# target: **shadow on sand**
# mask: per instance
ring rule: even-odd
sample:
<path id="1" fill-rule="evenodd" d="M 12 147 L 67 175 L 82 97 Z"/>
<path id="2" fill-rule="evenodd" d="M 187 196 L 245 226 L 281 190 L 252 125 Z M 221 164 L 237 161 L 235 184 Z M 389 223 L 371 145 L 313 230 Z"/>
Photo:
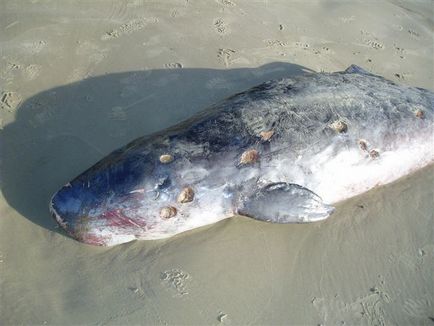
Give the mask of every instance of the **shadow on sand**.
<path id="1" fill-rule="evenodd" d="M 1 183 L 3 194 L 9 204 L 21 214 L 33 222 L 47 229 L 59 232 L 54 221 L 49 214 L 48 203 L 52 194 L 64 184 L 112 151 L 136 138 L 165 128 L 187 118 L 210 105 L 229 96 L 267 80 L 291 76 L 311 71 L 301 66 L 287 63 L 272 63 L 256 68 L 246 68 L 222 70 L 208 69 L 174 69 L 139 71 L 109 74 L 90 78 L 74 83 L 44 91 L 26 100 L 18 109 L 15 121 L 0 131 L 1 147 Z"/>

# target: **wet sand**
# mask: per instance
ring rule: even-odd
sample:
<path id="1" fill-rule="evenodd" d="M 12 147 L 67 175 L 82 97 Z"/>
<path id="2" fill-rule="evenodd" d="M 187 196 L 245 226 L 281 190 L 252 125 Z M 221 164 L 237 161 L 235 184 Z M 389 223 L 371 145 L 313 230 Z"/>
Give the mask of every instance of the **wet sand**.
<path id="1" fill-rule="evenodd" d="M 221 0 L 207 3 L 184 1 L 149 2 L 143 5 L 142 1 L 90 2 L 80 6 L 74 2 L 21 4 L 5 0 L 0 7 L 0 85 L 1 89 L 0 118 L 0 323 L 5 325 L 140 324 L 297 324 L 432 325 L 434 316 L 434 166 L 339 204 L 335 213 L 325 222 L 306 225 L 274 225 L 237 217 L 162 241 L 138 241 L 110 248 L 100 248 L 81 244 L 69 238 L 58 228 L 48 212 L 48 199 L 58 188 L 113 150 L 140 136 L 168 127 L 235 93 L 266 80 L 315 71 L 339 71 L 354 63 L 401 84 L 433 89 L 433 7 L 430 1 L 352 2 L 253 1 Z"/>

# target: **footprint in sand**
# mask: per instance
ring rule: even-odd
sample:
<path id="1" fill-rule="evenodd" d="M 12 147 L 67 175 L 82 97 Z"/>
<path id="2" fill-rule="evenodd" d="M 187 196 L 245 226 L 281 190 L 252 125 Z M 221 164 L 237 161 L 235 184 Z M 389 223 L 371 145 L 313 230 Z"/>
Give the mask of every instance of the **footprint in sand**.
<path id="1" fill-rule="evenodd" d="M 11 112 L 13 110 L 21 103 L 22 99 L 21 95 L 19 93 L 10 91 L 5 91 L 1 93 L 0 98 L 0 104 L 1 108 Z"/>
<path id="2" fill-rule="evenodd" d="M 216 0 L 217 3 L 226 7 L 232 7 L 236 6 L 236 3 L 230 0 Z"/>
<path id="3" fill-rule="evenodd" d="M 288 46 L 288 42 L 283 41 L 279 40 L 267 39 L 269 40 L 262 40 L 268 45 L 266 46 L 271 48 L 275 47 L 286 47 Z"/>
<path id="4" fill-rule="evenodd" d="M 236 51 L 231 49 L 224 49 L 222 48 L 218 50 L 218 54 L 217 57 L 224 63 L 225 67 L 228 67 L 232 62 L 232 55 L 237 52 Z"/>
<path id="5" fill-rule="evenodd" d="M 86 41 L 77 41 L 78 46 L 77 44 L 76 53 L 77 55 L 85 57 L 87 61 L 91 64 L 97 64 L 101 62 L 102 60 L 106 58 L 107 49 L 99 47 L 97 44 L 84 40 Z"/>
<path id="6" fill-rule="evenodd" d="M 296 47 L 304 49 L 307 49 L 311 46 L 307 43 L 303 42 L 296 42 L 295 45 Z"/>
<path id="7" fill-rule="evenodd" d="M 392 25 L 393 29 L 394 29 L 398 31 L 403 31 L 403 29 L 404 29 L 402 25 L 396 24 L 394 24 Z"/>
<path id="8" fill-rule="evenodd" d="M 23 74 L 26 79 L 28 80 L 32 80 L 36 79 L 39 75 L 42 69 L 42 65 L 32 64 L 30 65 L 29 65 L 23 70 Z"/>
<path id="9" fill-rule="evenodd" d="M 359 324 L 378 325 L 386 325 L 386 319 L 384 309 L 386 305 L 393 301 L 388 293 L 383 290 L 382 286 L 375 286 L 370 289 L 368 294 L 357 298 L 355 301 L 350 302 L 341 300 L 339 295 L 337 294 L 333 297 L 324 298 L 318 297 L 314 297 L 311 301 L 312 304 L 316 309 L 323 320 L 329 324 L 333 325 L 342 324 L 347 320 L 353 320 L 353 323 Z M 384 280 L 380 276 L 380 285 L 384 284 Z"/>
<path id="10" fill-rule="evenodd" d="M 165 271 L 161 273 L 160 278 L 163 284 L 166 288 L 171 290 L 175 292 L 174 297 L 180 297 L 189 294 L 187 285 L 191 278 L 189 274 L 184 271 L 180 269 L 171 269 Z"/>
<path id="11" fill-rule="evenodd" d="M 84 67 L 76 67 L 68 77 L 68 81 L 70 82 L 74 82 L 83 80 L 87 78 L 91 77 L 91 73 Z"/>
<path id="12" fill-rule="evenodd" d="M 312 49 L 313 53 L 317 55 L 324 54 L 330 54 L 332 53 L 329 47 L 323 47 L 320 49 L 318 48 Z M 354 52 L 353 54 L 355 54 Z"/>
<path id="13" fill-rule="evenodd" d="M 40 41 L 28 42 L 24 42 L 22 45 L 23 48 L 27 50 L 33 54 L 37 54 L 41 52 L 47 45 L 47 42 L 43 40 L 38 40 Z"/>
<path id="14" fill-rule="evenodd" d="M 227 314 L 220 311 L 217 317 L 218 322 L 220 323 L 224 323 L 228 320 L 228 316 Z"/>
<path id="15" fill-rule="evenodd" d="M 355 16 L 353 15 L 354 16 L 344 17 L 339 17 L 339 20 L 343 23 L 350 23 L 355 21 Z"/>
<path id="16" fill-rule="evenodd" d="M 369 46 L 377 50 L 379 49 L 383 49 L 384 47 L 384 45 L 380 42 L 376 40 L 373 40 L 369 39 L 371 40 L 366 40 L 365 43 Z"/>
<path id="17" fill-rule="evenodd" d="M 2 73 L 5 80 L 11 80 L 15 77 L 17 73 L 21 73 L 24 79 L 28 81 L 36 79 L 39 75 L 42 68 L 42 66 L 40 65 L 34 64 L 30 64 L 26 66 L 23 65 L 15 62 L 8 62 L 5 68 Z"/>
<path id="18" fill-rule="evenodd" d="M 154 17 L 143 17 L 145 18 L 135 19 L 130 21 L 126 23 L 121 25 L 117 28 L 105 33 L 101 38 L 103 40 L 107 40 L 114 39 L 126 34 L 130 34 L 141 30 L 148 26 L 148 25 L 158 23 L 158 18 Z"/>
<path id="19" fill-rule="evenodd" d="M 173 63 L 169 63 L 165 64 L 165 68 L 168 69 L 179 69 L 183 68 L 183 65 L 181 63 L 175 62 Z"/>
<path id="20" fill-rule="evenodd" d="M 230 31 L 227 25 L 223 19 L 224 18 L 216 18 L 214 21 L 214 27 L 217 33 L 221 35 L 229 34 L 230 32 Z"/>
<path id="21" fill-rule="evenodd" d="M 397 46 L 399 45 L 394 44 L 395 53 L 400 56 L 401 59 L 404 59 L 405 57 L 406 52 L 404 48 Z"/>
<path id="22" fill-rule="evenodd" d="M 374 49 L 378 50 L 382 49 L 381 50 L 385 48 L 385 45 L 379 41 L 377 37 L 376 37 L 371 33 L 367 31 L 363 30 L 360 31 L 361 35 L 362 42 Z"/>
<path id="23" fill-rule="evenodd" d="M 410 73 L 395 73 L 394 76 L 396 79 L 401 80 L 406 80 L 412 77 L 412 74 Z"/>
<path id="24" fill-rule="evenodd" d="M 420 34 L 417 32 L 411 29 L 409 29 L 408 32 L 411 36 L 417 39 L 421 38 L 420 37 Z"/>
<path id="25" fill-rule="evenodd" d="M 21 70 L 22 67 L 21 64 L 13 62 L 8 62 L 6 66 L 6 69 L 2 72 L 3 76 L 3 78 L 7 79 L 11 79 L 14 73 L 17 71 Z"/>

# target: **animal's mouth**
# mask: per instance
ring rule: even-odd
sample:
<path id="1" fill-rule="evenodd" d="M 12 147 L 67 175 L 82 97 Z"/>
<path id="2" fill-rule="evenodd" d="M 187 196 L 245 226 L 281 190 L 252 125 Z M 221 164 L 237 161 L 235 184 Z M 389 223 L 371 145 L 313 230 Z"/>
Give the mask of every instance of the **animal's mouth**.
<path id="1" fill-rule="evenodd" d="M 103 246 L 107 245 L 107 239 L 93 235 L 84 228 L 76 227 L 76 225 L 70 225 L 56 210 L 53 206 L 53 202 L 50 202 L 50 212 L 52 216 L 56 221 L 66 232 L 68 234 L 74 239 L 86 244 L 94 245 Z"/>
<path id="2" fill-rule="evenodd" d="M 62 219 L 62 218 L 57 212 L 54 208 L 53 205 L 53 199 L 55 195 L 54 195 L 50 202 L 49 206 L 51 215 L 62 228 L 66 231 L 67 231 L 67 225 L 66 221 Z"/>
<path id="3" fill-rule="evenodd" d="M 58 194 L 61 190 L 60 191 L 55 193 L 52 197 L 50 201 L 49 206 L 50 213 L 53 218 L 63 230 L 73 238 L 78 240 L 73 229 L 74 228 L 71 228 L 70 222 L 57 211 L 55 207 L 55 199 L 57 198 Z"/>
<path id="4" fill-rule="evenodd" d="M 128 211 L 123 209 L 129 205 L 137 204 L 137 202 L 131 199 L 138 194 L 131 194 L 124 198 L 121 197 L 116 199 L 113 205 L 108 204 L 108 200 L 101 200 L 97 193 L 86 187 L 72 185 L 68 184 L 53 195 L 49 204 L 50 213 L 54 219 L 66 233 L 74 239 L 87 244 L 102 246 L 108 246 L 131 241 L 136 239 L 141 234 L 146 231 L 146 225 L 147 221 L 141 221 L 134 222 L 134 216 L 129 216 Z"/>
<path id="5" fill-rule="evenodd" d="M 82 204 L 81 200 L 71 195 L 74 191 L 71 185 L 67 184 L 52 196 L 49 205 L 49 209 L 52 216 L 62 229 L 64 229 L 68 235 L 81 242 L 94 245 L 105 245 L 104 239 L 94 238 L 88 231 L 84 224 L 86 222 L 84 217 L 80 217 L 79 208 Z"/>

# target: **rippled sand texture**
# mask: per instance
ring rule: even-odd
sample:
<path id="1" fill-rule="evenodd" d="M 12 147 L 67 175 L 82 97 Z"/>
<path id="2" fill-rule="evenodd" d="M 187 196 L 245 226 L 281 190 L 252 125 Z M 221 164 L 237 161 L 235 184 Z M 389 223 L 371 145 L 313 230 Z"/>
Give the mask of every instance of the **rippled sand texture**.
<path id="1" fill-rule="evenodd" d="M 353 63 L 399 83 L 433 89 L 433 7 L 430 1 L 347 2 L 283 1 L 115 1 L 111 2 L 33 1 L 27 4 L 10 0 L 0 4 L 0 182 L 0 324 L 233 324 L 299 324 L 432 325 L 434 318 L 434 166 L 429 167 L 398 181 L 339 204 L 336 213 L 324 223 L 304 225 L 273 225 L 238 217 L 163 241 L 141 241 L 109 248 L 99 248 L 80 244 L 63 234 L 49 215 L 48 200 L 58 188 L 110 152 L 135 138 L 167 127 L 230 95 L 266 80 L 312 71 L 340 71 Z"/>

